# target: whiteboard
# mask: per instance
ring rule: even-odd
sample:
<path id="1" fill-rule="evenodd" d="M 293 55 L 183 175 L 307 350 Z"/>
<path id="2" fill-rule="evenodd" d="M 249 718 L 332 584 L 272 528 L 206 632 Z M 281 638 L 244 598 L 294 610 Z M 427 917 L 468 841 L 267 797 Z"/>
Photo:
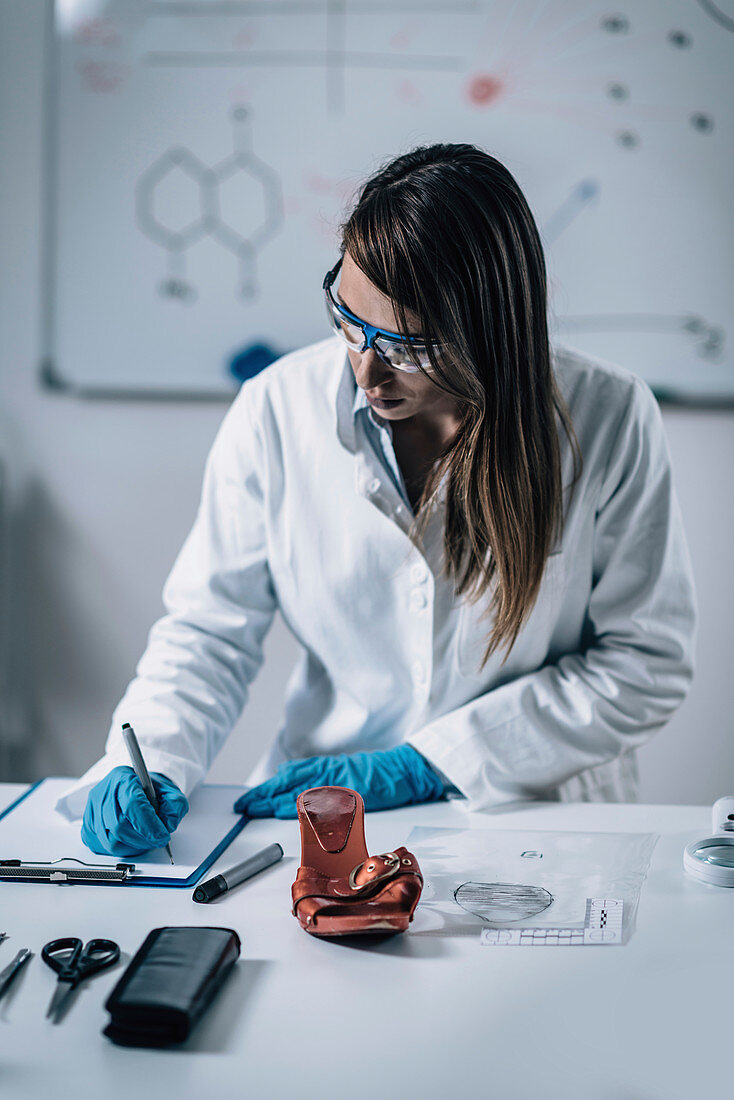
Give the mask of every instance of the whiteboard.
<path id="1" fill-rule="evenodd" d="M 361 183 L 380 163 L 421 143 L 475 142 L 504 162 L 523 188 L 541 230 L 549 267 L 553 340 L 638 371 L 664 399 L 734 404 L 734 364 L 731 341 L 734 294 L 734 140 L 734 0 L 639 0 L 619 10 L 591 0 L 58 0 L 51 10 L 47 127 L 44 380 L 77 394 L 231 396 L 233 356 L 261 344 L 277 355 L 328 335 L 320 284 L 337 257 L 340 226 Z"/>

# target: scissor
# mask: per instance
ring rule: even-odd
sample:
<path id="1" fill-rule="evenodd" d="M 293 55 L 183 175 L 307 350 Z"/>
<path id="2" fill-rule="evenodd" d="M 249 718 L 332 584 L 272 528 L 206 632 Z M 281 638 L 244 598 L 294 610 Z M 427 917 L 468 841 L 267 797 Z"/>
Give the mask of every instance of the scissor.
<path id="1" fill-rule="evenodd" d="M 82 980 L 118 961 L 120 956 L 119 944 L 107 939 L 92 939 L 85 946 L 80 938 L 66 937 L 51 941 L 42 948 L 41 956 L 45 963 L 58 973 L 57 986 L 47 1012 L 47 1017 L 54 1017 L 54 1022 L 58 1023 L 68 1007 L 72 992 Z"/>

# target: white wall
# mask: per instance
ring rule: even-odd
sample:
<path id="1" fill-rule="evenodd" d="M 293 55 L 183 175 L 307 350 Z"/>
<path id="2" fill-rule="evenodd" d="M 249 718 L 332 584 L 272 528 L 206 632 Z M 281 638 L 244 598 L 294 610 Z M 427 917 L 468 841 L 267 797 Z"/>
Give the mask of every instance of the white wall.
<path id="1" fill-rule="evenodd" d="M 88 402 L 48 393 L 39 387 L 41 150 L 43 0 L 0 0 L 0 451 L 9 481 L 13 560 L 10 581 L 12 609 L 11 672 L 22 710 L 0 717 L 0 736 L 5 729 L 4 778 L 32 779 L 45 774 L 78 774 L 99 756 L 114 705 L 132 675 L 152 622 L 163 611 L 160 588 L 195 515 L 204 460 L 227 405 Z M 284 681 L 295 659 L 296 647 L 279 621 L 268 638 L 265 666 L 253 689 L 245 720 L 247 735 L 232 738 L 217 761 L 214 778 L 246 775 L 277 729 Z"/>
<path id="2" fill-rule="evenodd" d="M 152 621 L 159 614 L 161 585 L 194 515 L 205 457 L 225 406 L 86 402 L 44 392 L 38 384 L 40 309 L 41 108 L 43 65 L 43 1 L 0 0 L 0 454 L 6 466 L 13 537 L 12 570 L 3 577 L 13 607 L 4 624 L 18 709 L 8 704 L 0 715 L 0 778 L 31 779 L 44 774 L 77 774 L 99 755 L 112 708 L 130 677 Z M 697 580 L 700 608 L 699 671 L 689 698 L 665 730 L 641 751 L 642 799 L 651 802 L 705 803 L 734 790 L 734 742 L 729 685 L 734 677 L 732 544 L 734 509 L 730 475 L 734 467 L 734 414 L 667 409 L 664 413 Z M 244 776 L 278 726 L 284 682 L 296 654 L 294 645 L 279 621 L 267 641 L 265 665 L 237 731 L 214 765 L 213 779 Z"/>

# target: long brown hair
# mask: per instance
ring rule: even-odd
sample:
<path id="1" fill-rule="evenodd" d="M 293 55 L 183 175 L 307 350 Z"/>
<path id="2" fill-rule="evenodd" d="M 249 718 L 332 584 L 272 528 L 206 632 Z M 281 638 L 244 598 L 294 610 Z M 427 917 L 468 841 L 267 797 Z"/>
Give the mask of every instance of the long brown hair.
<path id="1" fill-rule="evenodd" d="M 428 515 L 427 504 L 445 483 L 446 515 L 444 534 L 445 569 L 458 594 L 476 602 L 489 593 L 487 615 L 493 617 L 482 665 L 499 646 L 506 647 L 505 660 L 537 598 L 547 557 L 564 526 L 559 426 L 567 433 L 572 448 L 575 481 L 582 459 L 569 414 L 553 376 L 548 334 L 546 265 L 539 233 L 525 198 L 513 176 L 499 161 L 472 144 L 437 144 L 416 149 L 391 161 L 366 182 L 342 231 L 342 246 L 370 281 L 393 302 L 401 331 L 409 332 L 407 313 L 416 314 L 428 343 L 433 382 L 458 400 L 461 427 L 429 476 L 418 506 L 414 537 L 422 535 Z"/>

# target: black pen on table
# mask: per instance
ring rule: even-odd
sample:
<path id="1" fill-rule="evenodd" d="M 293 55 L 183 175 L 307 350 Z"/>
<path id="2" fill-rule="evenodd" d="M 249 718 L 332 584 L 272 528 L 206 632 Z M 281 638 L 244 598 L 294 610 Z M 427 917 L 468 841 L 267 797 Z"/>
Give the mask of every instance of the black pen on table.
<path id="1" fill-rule="evenodd" d="M 129 723 L 124 723 L 122 727 L 123 737 L 131 759 L 132 766 L 154 811 L 158 812 L 158 798 L 143 757 L 133 728 Z M 166 843 L 165 849 L 173 866 L 174 860 L 171 852 L 170 843 Z"/>
<path id="2" fill-rule="evenodd" d="M 279 843 L 273 843 L 267 847 L 246 860 L 196 887 L 193 894 L 193 900 L 202 903 L 206 903 L 212 900 L 279 861 L 283 856 L 283 850 Z"/>

